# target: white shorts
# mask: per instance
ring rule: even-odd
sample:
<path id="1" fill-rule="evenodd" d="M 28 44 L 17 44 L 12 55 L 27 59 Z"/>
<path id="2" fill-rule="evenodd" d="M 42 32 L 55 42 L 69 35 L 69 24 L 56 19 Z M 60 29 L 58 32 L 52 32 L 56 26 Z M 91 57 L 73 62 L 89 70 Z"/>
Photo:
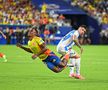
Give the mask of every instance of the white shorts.
<path id="1" fill-rule="evenodd" d="M 70 57 L 76 56 L 76 54 L 77 54 L 75 50 L 71 49 L 67 52 L 70 54 Z"/>
<path id="2" fill-rule="evenodd" d="M 65 47 L 59 46 L 57 46 L 57 52 L 62 55 L 66 55 L 64 54 L 69 53 L 71 57 L 76 55 L 76 52 L 72 49 L 66 50 Z"/>
<path id="3" fill-rule="evenodd" d="M 57 46 L 57 52 L 62 55 L 65 55 L 67 52 L 64 47 L 60 46 Z"/>

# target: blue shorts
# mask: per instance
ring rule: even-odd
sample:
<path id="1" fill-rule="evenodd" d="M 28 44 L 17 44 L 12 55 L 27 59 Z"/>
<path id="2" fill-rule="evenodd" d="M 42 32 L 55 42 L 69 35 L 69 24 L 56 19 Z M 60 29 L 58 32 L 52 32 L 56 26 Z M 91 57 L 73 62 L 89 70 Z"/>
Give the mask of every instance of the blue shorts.
<path id="1" fill-rule="evenodd" d="M 55 68 L 53 67 L 59 66 L 59 65 L 61 61 L 61 59 L 52 52 L 51 52 L 49 56 L 44 60 L 43 61 L 47 66 L 49 69 L 53 70 Z"/>

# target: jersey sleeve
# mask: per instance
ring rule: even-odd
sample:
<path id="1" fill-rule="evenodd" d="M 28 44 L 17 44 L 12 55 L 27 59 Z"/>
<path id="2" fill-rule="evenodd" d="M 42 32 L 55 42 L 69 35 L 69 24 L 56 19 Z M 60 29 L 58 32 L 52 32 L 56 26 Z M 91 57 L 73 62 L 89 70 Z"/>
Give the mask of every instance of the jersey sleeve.
<path id="1" fill-rule="evenodd" d="M 30 41 L 28 41 L 28 46 L 30 46 Z"/>
<path id="2" fill-rule="evenodd" d="M 72 36 L 72 38 L 74 41 L 77 37 L 78 39 L 78 32 L 76 30 Z"/>
<path id="3" fill-rule="evenodd" d="M 43 38 L 38 38 L 37 43 L 40 45 L 44 43 L 45 42 L 41 39 Z"/>
<path id="4" fill-rule="evenodd" d="M 78 31 L 75 31 L 74 35 L 77 36 L 78 36 Z"/>

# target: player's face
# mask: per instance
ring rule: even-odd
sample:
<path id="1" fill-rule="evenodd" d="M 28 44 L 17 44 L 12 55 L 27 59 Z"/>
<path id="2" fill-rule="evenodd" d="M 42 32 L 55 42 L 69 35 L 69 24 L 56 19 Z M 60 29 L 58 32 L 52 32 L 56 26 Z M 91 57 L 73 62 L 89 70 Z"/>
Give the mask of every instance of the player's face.
<path id="1" fill-rule="evenodd" d="M 79 27 L 80 35 L 84 35 L 84 34 L 86 31 L 87 30 L 83 27 Z"/>
<path id="2" fill-rule="evenodd" d="M 30 40 L 34 39 L 32 38 L 35 37 L 36 33 L 35 30 L 29 30 L 28 35 L 28 39 Z"/>

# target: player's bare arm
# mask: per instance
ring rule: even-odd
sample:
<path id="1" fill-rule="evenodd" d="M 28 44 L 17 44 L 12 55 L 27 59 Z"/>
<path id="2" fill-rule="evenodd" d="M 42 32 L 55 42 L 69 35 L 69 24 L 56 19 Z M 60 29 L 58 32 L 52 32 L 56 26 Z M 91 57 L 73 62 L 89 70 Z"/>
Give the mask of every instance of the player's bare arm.
<path id="1" fill-rule="evenodd" d="M 72 38 L 76 45 L 80 48 L 81 52 L 82 55 L 83 49 L 80 44 L 75 34 Z"/>
<path id="2" fill-rule="evenodd" d="M 19 43 L 17 43 L 16 46 L 30 53 L 33 53 L 30 48 L 28 48 L 24 46 Z"/>
<path id="3" fill-rule="evenodd" d="M 5 39 L 6 39 L 6 34 L 5 36 L 1 30 L 0 32 Z"/>
<path id="4" fill-rule="evenodd" d="M 32 55 L 32 59 L 35 59 L 36 58 L 40 55 L 44 53 L 47 49 L 45 43 L 44 43 L 40 45 L 41 51 L 37 54 Z"/>

